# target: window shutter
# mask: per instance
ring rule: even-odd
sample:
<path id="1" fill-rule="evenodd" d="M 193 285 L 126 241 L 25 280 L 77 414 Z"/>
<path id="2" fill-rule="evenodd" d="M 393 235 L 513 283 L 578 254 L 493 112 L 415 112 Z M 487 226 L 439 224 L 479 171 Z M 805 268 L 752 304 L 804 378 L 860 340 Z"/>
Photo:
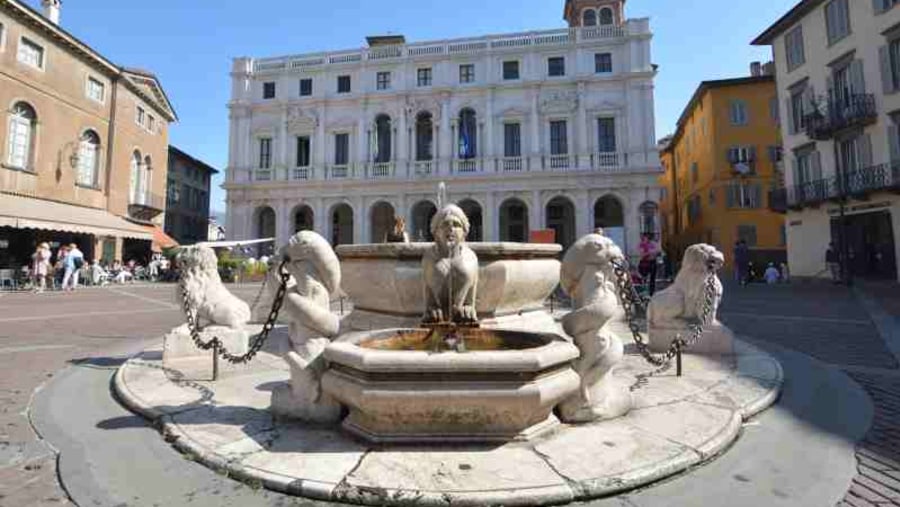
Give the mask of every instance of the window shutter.
<path id="1" fill-rule="evenodd" d="M 814 89 L 811 85 L 807 85 L 804 91 L 803 110 L 803 115 L 808 115 L 814 113 L 817 109 L 816 102 L 816 98 Z"/>
<path id="2" fill-rule="evenodd" d="M 796 126 L 795 124 L 791 98 L 789 96 L 785 101 L 786 110 L 785 111 L 785 116 L 787 121 L 786 125 L 787 125 L 788 134 L 796 134 Z"/>
<path id="3" fill-rule="evenodd" d="M 897 125 L 888 125 L 888 135 L 890 154 L 890 159 L 892 163 L 900 161 L 900 138 L 897 137 L 900 135 L 900 130 Z"/>
<path id="4" fill-rule="evenodd" d="M 751 185 L 752 191 L 752 208 L 756 209 L 762 207 L 762 196 L 761 185 L 757 184 Z"/>
<path id="5" fill-rule="evenodd" d="M 811 181 L 819 180 L 822 179 L 821 160 L 821 156 L 820 152 L 816 150 L 811 153 L 810 158 L 810 175 Z"/>
<path id="6" fill-rule="evenodd" d="M 889 46 L 882 46 L 878 49 L 880 62 L 883 93 L 889 94 L 894 92 L 893 80 L 890 61 Z"/>
<path id="7" fill-rule="evenodd" d="M 863 64 L 863 60 L 859 59 L 856 59 L 851 62 L 849 70 L 850 70 L 850 78 L 852 93 L 857 94 L 865 94 L 865 86 Z"/>
<path id="8" fill-rule="evenodd" d="M 750 168 L 751 173 L 756 173 L 756 158 L 757 160 L 756 146 L 748 146 L 748 164 Z"/>
<path id="9" fill-rule="evenodd" d="M 734 184 L 730 184 L 727 188 L 726 197 L 726 204 L 728 208 L 734 208 L 736 203 L 735 192 L 736 188 Z"/>
<path id="10" fill-rule="evenodd" d="M 867 168 L 873 166 L 873 159 L 871 138 L 870 134 L 865 134 L 860 139 L 860 168 Z"/>
<path id="11" fill-rule="evenodd" d="M 726 149 L 726 158 L 729 163 L 732 164 L 736 163 L 735 149 L 732 147 L 730 147 Z"/>

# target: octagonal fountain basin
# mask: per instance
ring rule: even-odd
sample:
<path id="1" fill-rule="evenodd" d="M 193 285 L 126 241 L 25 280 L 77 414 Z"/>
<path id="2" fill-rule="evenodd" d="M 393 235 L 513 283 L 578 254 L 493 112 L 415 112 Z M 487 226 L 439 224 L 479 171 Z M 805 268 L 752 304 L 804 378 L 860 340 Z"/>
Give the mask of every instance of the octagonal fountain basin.
<path id="1" fill-rule="evenodd" d="M 471 329 L 459 330 L 466 352 L 437 352 L 429 329 L 389 329 L 370 332 L 351 333 L 328 345 L 324 353 L 329 365 L 322 379 L 323 390 L 349 408 L 349 414 L 343 422 L 344 429 L 369 441 L 418 443 L 499 442 L 528 439 L 554 427 L 559 422 L 552 413 L 553 407 L 579 389 L 580 380 L 569 364 L 580 354 L 575 346 L 558 335 L 499 330 Z"/>
<path id="2" fill-rule="evenodd" d="M 412 327 L 417 325 L 425 310 L 423 276 L 421 264 L 424 253 L 432 247 L 433 243 L 341 245 L 336 250 L 341 262 L 343 289 L 353 301 L 355 311 L 345 320 L 347 329 L 358 331 L 385 328 Z M 561 245 L 551 244 L 498 243 L 468 243 L 479 259 L 479 281 L 477 287 L 476 309 L 483 326 L 547 330 L 552 329 L 552 321 L 543 310 L 543 305 L 559 282 Z"/>

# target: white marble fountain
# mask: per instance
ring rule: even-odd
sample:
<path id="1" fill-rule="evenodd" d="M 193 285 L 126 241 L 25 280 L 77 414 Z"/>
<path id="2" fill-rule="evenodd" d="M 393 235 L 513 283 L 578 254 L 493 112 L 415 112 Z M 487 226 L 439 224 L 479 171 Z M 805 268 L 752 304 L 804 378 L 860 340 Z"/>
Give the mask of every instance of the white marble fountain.
<path id="1" fill-rule="evenodd" d="M 290 322 L 286 337 L 275 332 L 268 346 L 247 364 L 226 365 L 217 382 L 184 382 L 185 372 L 209 356 L 183 357 L 191 342 L 191 328 L 181 327 L 166 337 L 165 351 L 183 351 L 163 361 L 151 351 L 126 363 L 116 375 L 116 391 L 131 409 L 158 421 L 175 445 L 205 464 L 280 491 L 315 498 L 370 504 L 541 504 L 581 500 L 633 488 L 692 467 L 724 450 L 739 434 L 741 421 L 770 406 L 777 398 L 783 374 L 776 360 L 735 338 L 713 317 L 722 291 L 715 273 L 721 266 L 721 253 L 706 245 L 694 245 L 686 254 L 686 265 L 672 286 L 655 297 L 650 309 L 650 346 L 660 350 L 698 325 L 706 327 L 696 350 L 685 357 L 686 376 L 677 378 L 671 370 L 656 373 L 634 392 L 628 388 L 656 369 L 622 343 L 627 340 L 615 265 L 624 261 L 620 249 L 599 231 L 577 241 L 560 261 L 558 245 L 465 242 L 470 223 L 460 207 L 443 206 L 430 223 L 436 242 L 341 246 L 336 251 L 316 232 L 298 232 L 279 253 L 283 284 L 273 280 L 269 288 L 284 295 L 281 316 Z M 231 307 L 245 317 L 246 305 L 232 298 L 211 269 L 200 282 L 188 278 L 179 291 L 202 303 L 188 311 L 211 324 L 196 336 L 227 335 L 232 352 L 255 351 L 259 338 L 235 345 L 235 336 L 246 336 L 246 318 L 229 319 Z M 543 304 L 558 284 L 572 297 L 572 310 L 555 318 Z M 330 302 L 341 287 L 354 303 L 352 314 L 342 318 L 331 311 Z M 185 262 L 198 257 L 196 248 L 183 251 Z"/>

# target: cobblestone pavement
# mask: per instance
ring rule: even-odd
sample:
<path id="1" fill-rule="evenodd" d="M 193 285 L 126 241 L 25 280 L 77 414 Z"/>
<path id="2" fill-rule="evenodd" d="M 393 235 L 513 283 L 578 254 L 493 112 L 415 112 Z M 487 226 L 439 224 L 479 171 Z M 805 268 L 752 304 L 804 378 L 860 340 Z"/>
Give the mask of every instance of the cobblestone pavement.
<path id="1" fill-rule="evenodd" d="M 885 330 L 879 330 L 857 295 L 845 288 L 821 284 L 786 286 L 729 287 L 721 318 L 738 333 L 770 342 L 805 353 L 842 369 L 864 388 L 871 398 L 875 409 L 872 429 L 857 447 L 858 473 L 840 506 L 845 507 L 900 505 L 900 372 L 897 359 L 886 344 Z M 900 288 L 895 284 L 863 284 L 856 289 L 874 302 L 886 313 L 894 328 L 900 328 Z"/>
<path id="2" fill-rule="evenodd" d="M 142 347 L 145 341 L 155 339 L 182 321 L 171 286 L 117 287 L 85 290 L 72 294 L 53 293 L 40 295 L 0 293 L 0 507 L 66 505 L 69 501 L 57 482 L 54 451 L 35 436 L 28 419 L 28 407 L 34 391 L 69 364 L 114 357 Z M 788 286 L 728 287 L 720 317 L 739 334 L 802 352 L 844 370 L 870 393 L 876 407 L 875 422 L 866 439 L 859 444 L 859 473 L 842 505 L 900 505 L 900 371 L 897 360 L 865 306 L 847 288 L 813 284 L 796 284 Z M 895 284 L 862 288 L 896 321 L 900 316 L 900 291 Z M 255 297 L 258 286 L 233 287 L 234 292 L 249 301 Z"/>

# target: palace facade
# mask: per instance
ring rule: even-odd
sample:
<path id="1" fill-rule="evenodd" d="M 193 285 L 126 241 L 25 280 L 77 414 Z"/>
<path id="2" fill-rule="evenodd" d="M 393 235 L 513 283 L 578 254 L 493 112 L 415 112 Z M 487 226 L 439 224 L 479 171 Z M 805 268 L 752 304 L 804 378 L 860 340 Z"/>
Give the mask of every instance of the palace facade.
<path id="1" fill-rule="evenodd" d="M 625 19 L 624 0 L 568 0 L 563 7 L 567 28 L 408 44 L 402 36 L 369 37 L 366 48 L 269 58 L 238 58 L 233 61 L 229 156 L 226 180 L 228 239 L 276 238 L 282 244 L 293 232 L 311 228 L 336 244 L 382 242 L 395 216 L 405 217 L 413 240 L 429 240 L 428 222 L 436 210 L 438 184 L 445 181 L 449 199 L 463 206 L 472 221 L 471 241 L 528 241 L 536 230 L 554 229 L 556 241 L 567 247 L 579 236 L 601 226 L 633 255 L 642 232 L 658 234 L 659 162 L 655 139 L 653 82 L 657 71 L 651 60 L 651 34 L 648 19 Z"/>

